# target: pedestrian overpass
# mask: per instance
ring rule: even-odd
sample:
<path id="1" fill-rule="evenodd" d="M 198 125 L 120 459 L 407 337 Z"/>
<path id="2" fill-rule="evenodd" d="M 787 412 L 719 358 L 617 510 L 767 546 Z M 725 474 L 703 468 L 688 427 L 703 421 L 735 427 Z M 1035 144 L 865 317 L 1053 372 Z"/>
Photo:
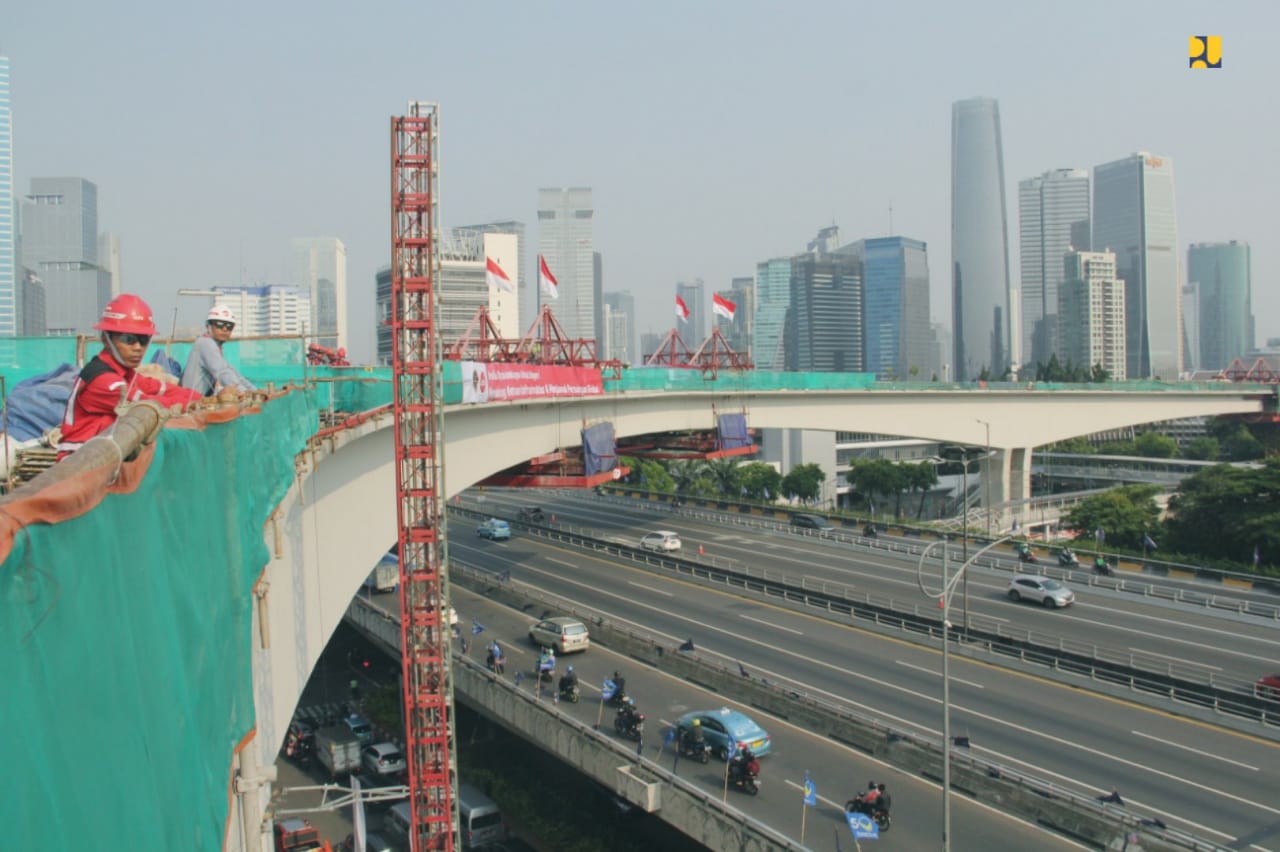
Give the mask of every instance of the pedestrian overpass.
<path id="1" fill-rule="evenodd" d="M 387 379 L 363 370 L 356 377 L 367 392 L 359 405 L 337 404 L 338 390 L 322 382 L 171 422 L 152 444 L 140 433 L 130 447 L 104 454 L 81 451 L 3 501 L 4 572 L 0 573 L 0 675 L 19 698 L 10 709 L 30 724 L 19 744 L 18 765 L 41 767 L 32 783 L 22 785 L 5 801 L 16 846 L 70 844 L 88 833 L 135 837 L 139 848 L 267 849 L 262 816 L 268 811 L 273 765 L 299 694 L 361 581 L 396 535 L 392 416 L 385 405 Z M 574 446 L 583 427 L 609 420 L 618 436 L 714 428 L 717 413 L 743 412 L 750 427 L 861 431 L 967 444 L 998 450 L 986 463 L 1001 484 L 994 503 L 1029 490 L 1031 447 L 1093 431 L 1190 416 L 1258 412 L 1268 405 L 1269 389 L 1116 386 L 1102 390 L 928 386 L 807 387 L 804 373 L 767 390 L 733 382 L 701 382 L 694 390 L 673 378 L 672 386 L 616 390 L 598 396 L 446 407 L 444 468 L 448 497 L 497 471 L 561 447 Z M 151 764 L 142 790 L 83 785 L 84 777 L 113 777 L 122 765 Z M 351 414 L 321 429 L 321 412 L 337 407 Z M 48 834 L 56 823 L 66 844 Z M 140 446 L 139 460 L 120 463 Z"/>

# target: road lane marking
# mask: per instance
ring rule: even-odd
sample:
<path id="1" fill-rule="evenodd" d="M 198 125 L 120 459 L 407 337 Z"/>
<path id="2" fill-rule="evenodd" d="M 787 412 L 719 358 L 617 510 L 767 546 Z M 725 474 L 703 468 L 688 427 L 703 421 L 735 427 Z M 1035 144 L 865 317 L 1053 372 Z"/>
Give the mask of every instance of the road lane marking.
<path id="1" fill-rule="evenodd" d="M 565 567 L 575 569 L 581 567 L 577 564 L 551 557 L 547 557 L 547 561 Z"/>
<path id="2" fill-rule="evenodd" d="M 1256 772 L 1261 770 L 1258 767 L 1245 763 L 1220 756 L 1210 752 L 1197 749 L 1164 739 L 1136 730 L 1131 730 L 1132 735 L 1151 740 L 1173 747 L 1185 750 L 1201 756 L 1217 760 Z"/>
<path id="3" fill-rule="evenodd" d="M 895 663 L 901 666 L 920 671 L 937 677 L 941 677 L 941 673 L 928 668 L 896 659 Z M 968 685 L 980 689 L 985 689 L 985 685 L 969 681 L 953 676 L 949 676 L 949 681 Z"/>
<path id="4" fill-rule="evenodd" d="M 740 614 L 741 618 L 766 626 L 791 633 L 795 635 L 803 635 L 802 631 L 780 625 L 744 614 Z"/>
<path id="5" fill-rule="evenodd" d="M 655 588 L 633 581 L 628 581 L 628 584 L 650 592 L 668 597 L 674 597 L 674 593 L 667 591 Z"/>
<path id="6" fill-rule="evenodd" d="M 1184 657 L 1162 654 L 1136 647 L 1130 646 L 1128 650 L 1150 656 L 1172 660 L 1184 665 L 1210 669 L 1217 671 L 1222 671 L 1222 667 L 1197 662 L 1189 660 Z"/>

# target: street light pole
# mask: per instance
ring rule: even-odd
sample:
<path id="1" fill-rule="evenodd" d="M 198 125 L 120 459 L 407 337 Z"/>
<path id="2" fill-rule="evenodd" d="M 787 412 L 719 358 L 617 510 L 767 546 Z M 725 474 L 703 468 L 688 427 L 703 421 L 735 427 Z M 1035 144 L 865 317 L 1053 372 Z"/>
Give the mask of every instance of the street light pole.
<path id="1" fill-rule="evenodd" d="M 984 494 L 984 506 L 987 524 L 987 538 L 990 539 L 991 535 L 991 516 L 990 493 L 989 483 L 990 477 L 990 469 L 982 474 L 982 482 Z M 986 428 L 986 460 L 990 468 L 989 460 L 991 452 L 990 435 L 990 423 L 980 419 L 975 420 Z"/>

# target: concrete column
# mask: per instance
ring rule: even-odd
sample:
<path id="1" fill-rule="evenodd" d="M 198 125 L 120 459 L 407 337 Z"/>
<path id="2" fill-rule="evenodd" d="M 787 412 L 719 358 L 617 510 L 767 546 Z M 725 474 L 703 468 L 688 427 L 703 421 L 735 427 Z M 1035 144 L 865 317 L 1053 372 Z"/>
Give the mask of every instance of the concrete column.
<path id="1" fill-rule="evenodd" d="M 1005 510 L 995 510 L 1011 499 L 1011 472 L 1012 450 L 993 449 L 993 454 L 982 458 L 979 465 L 980 481 L 980 504 L 990 519 L 982 528 L 983 533 L 993 535 L 998 534 L 1006 525 Z"/>

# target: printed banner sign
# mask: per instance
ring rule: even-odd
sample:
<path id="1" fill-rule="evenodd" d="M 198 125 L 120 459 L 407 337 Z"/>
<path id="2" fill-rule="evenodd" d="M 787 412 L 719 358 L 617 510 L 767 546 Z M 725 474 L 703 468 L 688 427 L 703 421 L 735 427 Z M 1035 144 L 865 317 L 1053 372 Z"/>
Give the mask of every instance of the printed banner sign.
<path id="1" fill-rule="evenodd" d="M 604 391 L 601 371 L 595 368 L 462 361 L 462 402 L 470 403 L 501 402 L 543 398 L 602 395 Z"/>

